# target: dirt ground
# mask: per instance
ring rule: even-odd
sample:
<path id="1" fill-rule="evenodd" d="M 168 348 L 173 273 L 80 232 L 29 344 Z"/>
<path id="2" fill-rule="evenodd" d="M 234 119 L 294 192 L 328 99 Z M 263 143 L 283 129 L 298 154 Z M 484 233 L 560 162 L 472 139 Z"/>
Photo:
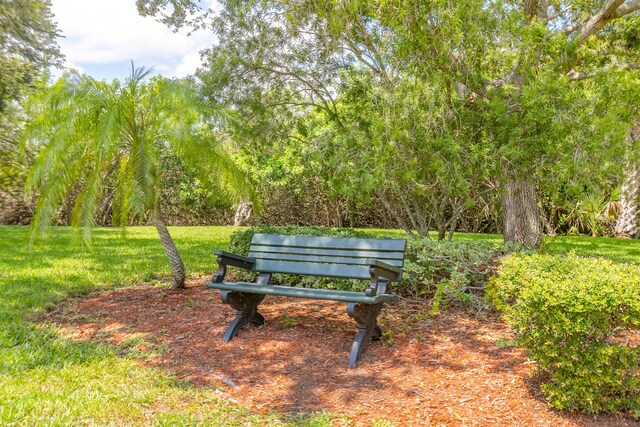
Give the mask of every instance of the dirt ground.
<path id="1" fill-rule="evenodd" d="M 507 345 L 512 335 L 496 313 L 469 313 L 456 308 L 433 316 L 425 315 L 423 306 L 405 301 L 385 306 L 379 320 L 384 332 L 382 341 L 368 343 L 356 369 L 348 369 L 348 356 L 357 325 L 347 315 L 344 303 L 271 297 L 267 297 L 259 309 L 268 321 L 263 327 L 246 326 L 229 344 L 222 344 L 222 334 L 236 313 L 220 301 L 218 291 L 207 289 L 204 280 L 191 280 L 185 290 L 141 286 L 103 293 L 78 300 L 46 316 L 67 330 L 75 339 L 107 341 L 124 352 L 138 351 L 140 364 L 168 369 L 199 386 L 219 386 L 230 399 L 258 413 L 281 412 L 301 413 L 324 410 L 349 416 L 353 425 L 370 425 L 373 420 L 385 420 L 399 426 L 639 426 L 637 421 L 620 415 L 590 416 L 551 410 L 542 399 L 538 383 L 532 374 L 534 369 L 521 350 Z"/>

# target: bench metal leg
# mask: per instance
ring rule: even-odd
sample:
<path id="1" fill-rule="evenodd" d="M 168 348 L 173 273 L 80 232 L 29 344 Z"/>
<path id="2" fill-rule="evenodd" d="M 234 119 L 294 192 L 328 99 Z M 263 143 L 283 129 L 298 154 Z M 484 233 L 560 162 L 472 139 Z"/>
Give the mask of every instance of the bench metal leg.
<path id="1" fill-rule="evenodd" d="M 259 326 L 265 323 L 264 317 L 257 311 L 257 306 L 264 300 L 265 295 L 254 294 L 223 290 L 221 293 L 221 301 L 228 304 L 233 308 L 237 310 L 236 316 L 227 329 L 223 337 L 223 342 L 226 343 L 236 336 L 240 328 L 246 324 L 251 323 Z"/>
<path id="2" fill-rule="evenodd" d="M 382 332 L 376 321 L 382 307 L 383 303 L 374 304 L 347 303 L 347 312 L 358 324 L 359 328 L 352 345 L 349 361 L 349 366 L 354 367 L 363 350 L 364 345 L 371 339 L 378 340 L 382 338 Z"/>

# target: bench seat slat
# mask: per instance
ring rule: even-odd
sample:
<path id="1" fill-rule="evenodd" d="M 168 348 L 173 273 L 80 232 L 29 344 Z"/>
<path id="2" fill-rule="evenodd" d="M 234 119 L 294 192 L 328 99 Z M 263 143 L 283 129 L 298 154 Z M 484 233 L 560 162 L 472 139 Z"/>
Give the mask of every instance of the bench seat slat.
<path id="1" fill-rule="evenodd" d="M 367 250 L 400 251 L 404 251 L 406 246 L 406 240 L 388 239 L 339 238 L 327 237 L 275 235 L 257 233 L 253 237 L 252 244 L 261 244 L 265 245 L 302 247 L 323 248 L 334 248 L 339 249 L 347 247 L 356 249 Z"/>
<path id="2" fill-rule="evenodd" d="M 329 264 L 265 260 L 257 259 L 255 264 L 254 271 L 265 273 L 276 273 L 295 274 L 317 276 L 362 279 L 370 279 L 369 266 L 361 265 Z"/>
<path id="3" fill-rule="evenodd" d="M 250 253 L 264 252 L 274 254 L 284 253 L 289 254 L 297 254 L 320 255 L 343 257 L 352 257 L 370 259 L 380 259 L 382 260 L 389 259 L 404 260 L 404 253 L 400 251 L 392 251 L 364 250 L 352 250 L 348 248 L 336 249 L 306 248 L 279 246 L 268 246 L 256 245 L 252 243 L 250 247 Z"/>
<path id="4" fill-rule="evenodd" d="M 311 299 L 328 300 L 344 302 L 351 302 L 369 304 L 376 304 L 382 302 L 391 302 L 397 300 L 397 296 L 392 294 L 382 294 L 371 297 L 366 296 L 363 292 L 354 292 L 333 290 L 293 287 L 273 285 L 261 285 L 253 283 L 239 282 L 225 282 L 215 283 L 211 282 L 206 285 L 211 288 L 223 290 L 270 295 L 294 297 L 299 297 Z"/>
<path id="5" fill-rule="evenodd" d="M 260 252 L 250 252 L 248 256 L 255 259 L 274 260 L 280 260 L 304 262 L 321 263 L 344 264 L 366 265 L 370 265 L 370 259 L 366 258 L 338 257 L 316 255 L 296 254 L 279 254 Z M 378 260 L 397 267 L 403 267 L 403 261 L 391 259 L 380 259 Z"/>

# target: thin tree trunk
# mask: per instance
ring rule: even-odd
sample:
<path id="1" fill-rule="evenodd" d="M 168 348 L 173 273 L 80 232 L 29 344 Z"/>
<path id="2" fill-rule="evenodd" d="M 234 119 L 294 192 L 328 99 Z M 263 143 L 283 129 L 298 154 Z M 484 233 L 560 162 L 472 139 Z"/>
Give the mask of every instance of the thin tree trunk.
<path id="1" fill-rule="evenodd" d="M 614 228 L 614 233 L 616 237 L 637 237 L 638 233 L 638 205 L 640 202 L 640 161 L 635 154 L 633 148 L 637 141 L 640 141 L 640 121 L 637 121 L 627 136 L 628 144 L 628 152 L 625 167 L 625 174 L 621 189 L 620 198 L 620 210 Z"/>
<path id="2" fill-rule="evenodd" d="M 429 226 L 425 219 L 423 214 L 419 207 L 418 208 L 418 204 L 414 198 L 412 202 L 413 204 L 413 208 L 416 213 L 416 215 L 420 225 L 420 229 L 419 230 L 421 237 L 426 238 L 430 238 L 429 233 Z"/>
<path id="3" fill-rule="evenodd" d="M 378 198 L 382 203 L 388 213 L 392 215 L 396 221 L 396 222 L 410 237 L 416 237 L 413 231 L 402 217 L 397 208 L 392 205 L 381 190 L 377 194 Z"/>
<path id="4" fill-rule="evenodd" d="M 447 198 L 443 195 L 440 201 L 439 206 L 437 210 L 436 217 L 436 227 L 438 234 L 438 241 L 442 241 L 445 239 L 447 230 L 447 222 L 445 216 L 446 209 L 447 205 Z"/>
<path id="5" fill-rule="evenodd" d="M 451 226 L 450 226 L 448 235 L 447 239 L 450 243 L 451 242 L 458 222 L 458 218 L 456 215 L 456 217 L 452 219 Z"/>
<path id="6" fill-rule="evenodd" d="M 153 218 L 153 223 L 156 228 L 166 255 L 169 260 L 173 271 L 174 281 L 172 288 L 175 289 L 181 289 L 185 287 L 185 280 L 186 278 L 184 264 L 182 259 L 164 221 L 159 214 L 155 214 Z"/>
<path id="7" fill-rule="evenodd" d="M 400 201 L 411 224 L 412 230 L 420 231 L 420 228 L 416 219 L 404 196 L 400 196 Z"/>
<path id="8" fill-rule="evenodd" d="M 526 247 L 535 248 L 539 248 L 542 241 L 543 233 L 543 228 L 537 201 L 537 195 L 535 185 L 525 181 L 514 180 L 504 185 L 504 193 L 502 198 L 503 218 L 503 234 L 505 243 L 513 242 Z"/>

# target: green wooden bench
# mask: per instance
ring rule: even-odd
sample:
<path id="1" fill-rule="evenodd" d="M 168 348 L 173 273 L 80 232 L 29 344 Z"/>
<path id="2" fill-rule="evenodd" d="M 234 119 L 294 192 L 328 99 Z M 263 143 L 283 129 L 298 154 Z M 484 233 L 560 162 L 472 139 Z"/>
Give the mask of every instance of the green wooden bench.
<path id="1" fill-rule="evenodd" d="M 347 306 L 347 313 L 358 323 L 358 331 L 353 342 L 349 360 L 350 367 L 354 367 L 368 339 L 381 339 L 381 331 L 376 320 L 384 303 L 396 301 L 398 296 L 387 293 L 387 283 L 401 279 L 406 241 L 394 239 L 341 238 L 255 234 L 251 242 L 250 251 L 247 257 L 221 251 L 215 251 L 220 269 L 207 286 L 221 291 L 221 300 L 237 311 L 237 315 L 225 332 L 223 342 L 227 343 L 236 335 L 242 326 L 249 323 L 262 326 L 266 320 L 256 309 L 267 295 L 273 295 L 345 302 Z M 369 280 L 369 284 L 363 292 L 343 291 L 273 285 L 269 284 L 273 273 Z M 225 282 L 225 276 L 228 265 L 258 272 L 256 282 Z"/>

